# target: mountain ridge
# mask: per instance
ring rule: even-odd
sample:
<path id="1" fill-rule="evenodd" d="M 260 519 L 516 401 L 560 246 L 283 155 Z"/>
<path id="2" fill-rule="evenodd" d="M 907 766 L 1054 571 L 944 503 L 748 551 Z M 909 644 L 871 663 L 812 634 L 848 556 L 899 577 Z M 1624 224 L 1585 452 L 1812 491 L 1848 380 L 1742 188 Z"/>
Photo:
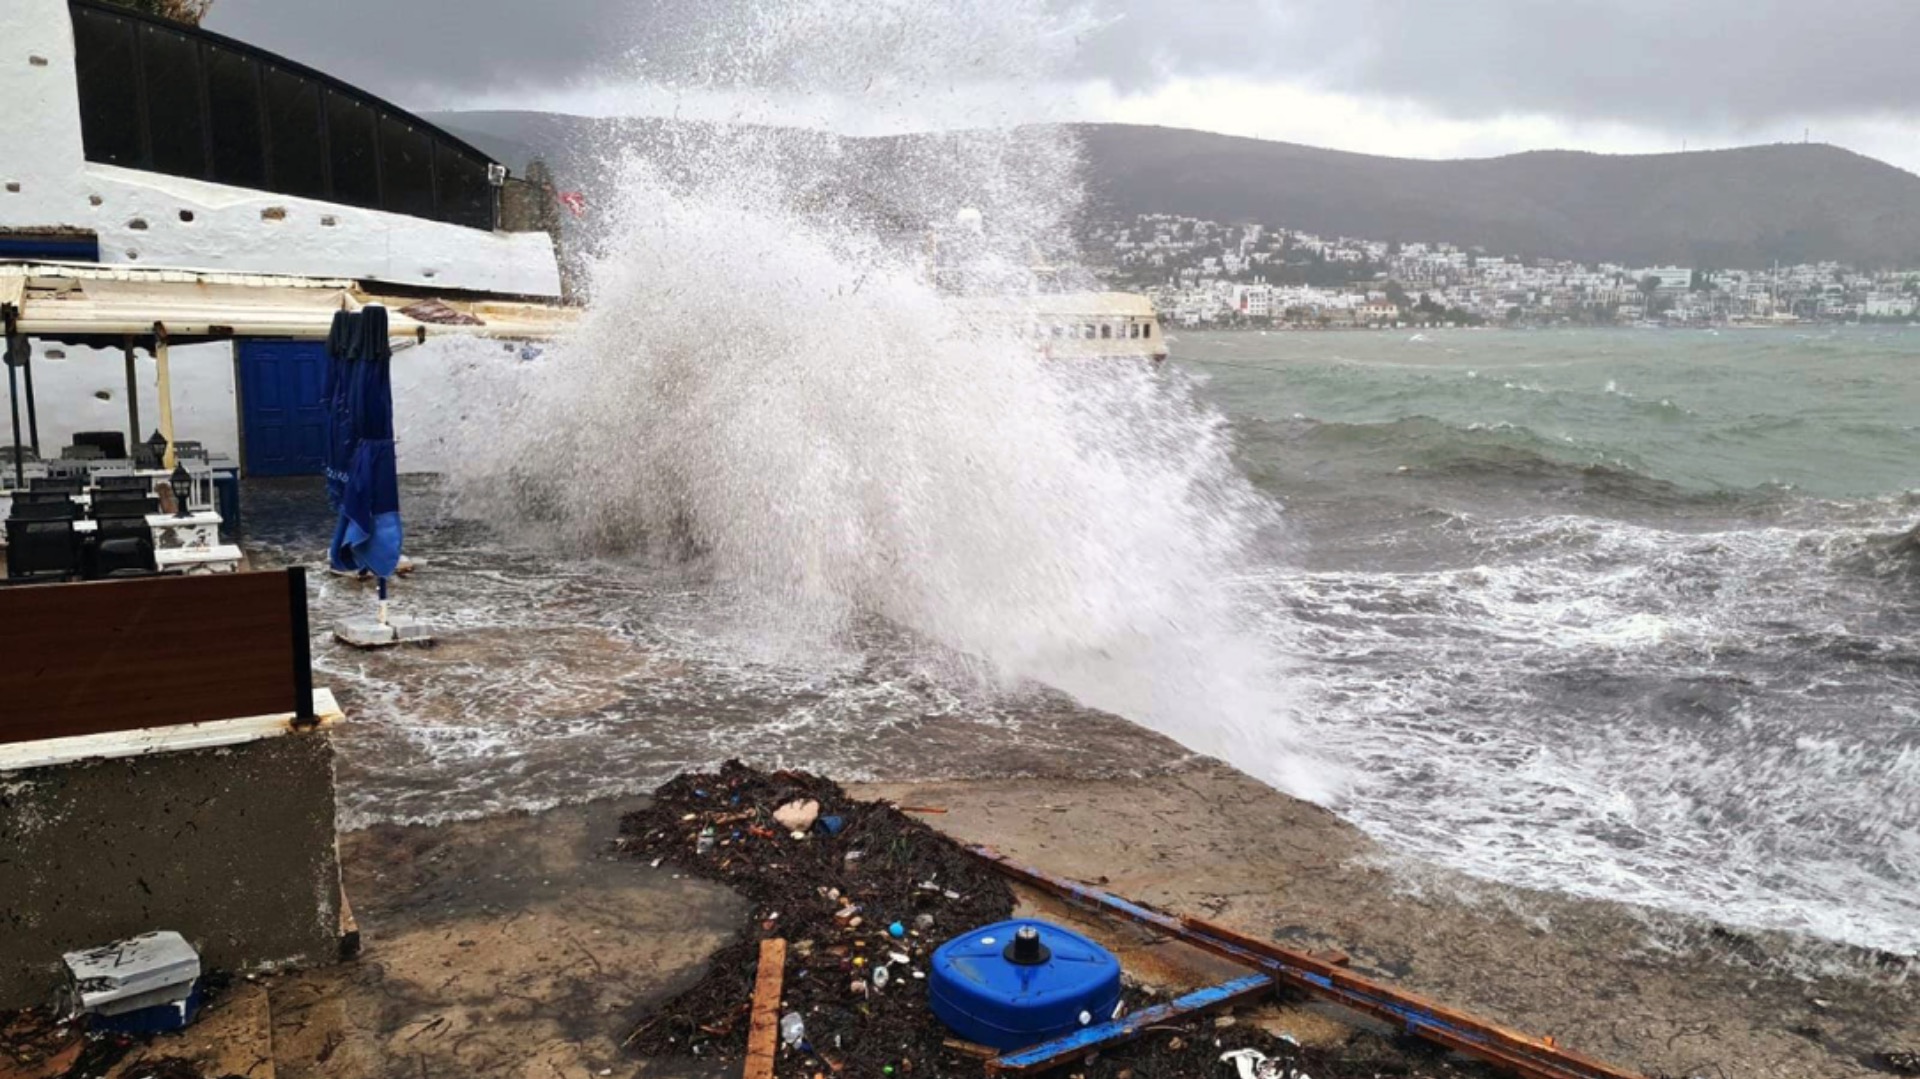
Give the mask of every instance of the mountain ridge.
<path id="1" fill-rule="evenodd" d="M 1439 160 L 1396 158 L 1170 127 L 1111 124 L 1071 124 L 1084 156 L 1092 212 L 1109 219 L 1163 213 L 1381 240 L 1449 242 L 1498 254 L 1623 263 L 1757 268 L 1772 263 L 1840 261 L 1864 268 L 1920 265 L 1920 176 L 1842 148 L 1816 142 L 1621 156 L 1574 150 L 1534 150 L 1494 157 Z M 430 118 L 519 169 L 533 156 L 544 157 L 563 180 L 590 190 L 609 181 L 592 148 L 607 141 L 641 143 L 675 129 L 709 125 L 658 119 L 609 120 L 534 112 L 433 113 Z M 885 160 L 902 146 L 948 137 L 941 135 L 842 137 L 790 128 L 792 140 L 839 139 L 851 162 Z"/>

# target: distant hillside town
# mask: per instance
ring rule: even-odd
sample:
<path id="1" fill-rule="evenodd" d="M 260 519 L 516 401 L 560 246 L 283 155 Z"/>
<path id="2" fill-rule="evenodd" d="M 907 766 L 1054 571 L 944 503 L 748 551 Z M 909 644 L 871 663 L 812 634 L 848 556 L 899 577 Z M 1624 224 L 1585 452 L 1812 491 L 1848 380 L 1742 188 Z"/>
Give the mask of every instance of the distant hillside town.
<path id="1" fill-rule="evenodd" d="M 1103 278 L 1117 286 L 1146 291 L 1169 321 L 1189 327 L 1270 326 L 1304 328 L 1458 325 L 1632 324 L 1650 322 L 1692 325 L 1751 323 L 1910 321 L 1920 309 L 1920 270 L 1863 272 L 1832 262 L 1753 270 L 1674 266 L 1589 265 L 1550 259 L 1525 260 L 1452 244 L 1328 237 L 1262 224 L 1229 224 L 1178 215 L 1146 214 L 1123 223 L 1095 224 L 1086 235 L 1086 255 Z"/>

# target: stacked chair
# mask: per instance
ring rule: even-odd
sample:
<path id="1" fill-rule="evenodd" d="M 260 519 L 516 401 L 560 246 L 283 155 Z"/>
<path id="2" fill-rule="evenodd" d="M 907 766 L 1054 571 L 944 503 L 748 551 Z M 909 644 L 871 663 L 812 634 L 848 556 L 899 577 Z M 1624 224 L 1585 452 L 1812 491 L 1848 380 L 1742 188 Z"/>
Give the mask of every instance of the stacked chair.
<path id="1" fill-rule="evenodd" d="M 87 513 L 93 523 L 92 532 L 83 533 L 75 528 L 83 507 L 75 498 L 80 486 L 71 480 L 35 480 L 31 491 L 14 492 L 7 522 L 7 579 L 12 582 L 51 582 L 153 574 L 157 572 L 153 535 L 146 517 L 160 510 L 149 479 L 133 477 L 108 477 L 93 491 Z"/>
<path id="2" fill-rule="evenodd" d="M 87 553 L 87 576 L 92 579 L 131 575 L 145 575 L 157 572 L 153 539 L 146 516 L 160 511 L 158 500 L 149 489 L 99 487 L 92 496 L 91 514 L 97 529 Z"/>
<path id="3" fill-rule="evenodd" d="M 65 581 L 80 576 L 83 570 L 83 553 L 79 535 L 73 527 L 81 509 L 67 492 L 57 490 L 14 492 L 6 525 L 8 579 L 12 581 Z"/>

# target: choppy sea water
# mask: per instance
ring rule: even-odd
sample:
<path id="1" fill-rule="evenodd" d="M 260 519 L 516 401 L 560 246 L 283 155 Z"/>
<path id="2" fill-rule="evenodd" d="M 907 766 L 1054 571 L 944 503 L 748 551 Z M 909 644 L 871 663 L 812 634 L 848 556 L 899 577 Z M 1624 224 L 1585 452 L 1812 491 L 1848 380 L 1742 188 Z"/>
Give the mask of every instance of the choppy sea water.
<path id="1" fill-rule="evenodd" d="M 1395 849 L 1491 878 L 1911 953 L 1920 950 L 1920 558 L 1897 547 L 1919 518 L 1920 333 L 1679 332 L 1179 335 L 1173 360 L 1230 419 L 1238 467 L 1284 511 L 1285 525 L 1231 587 L 1248 620 L 1290 673 L 1287 719 L 1344 775 L 1335 808 Z M 409 551 L 426 563 L 396 594 L 442 630 L 436 650 L 361 654 L 321 642 L 315 664 L 354 714 L 340 745 L 347 822 L 439 819 L 646 789 L 680 769 L 737 755 L 857 777 L 1129 773 L 1179 760 L 1181 747 L 1043 689 L 953 676 L 966 662 L 881 619 L 857 623 L 827 656 L 811 643 L 790 647 L 759 599 L 671 559 L 571 557 L 455 511 L 435 481 L 408 482 Z M 249 492 L 254 545 L 273 560 L 315 560 L 330 530 L 317 486 L 256 484 Z M 372 605 L 362 585 L 317 577 L 316 625 Z"/>
<path id="2" fill-rule="evenodd" d="M 1912 953 L 1920 948 L 1920 553 L 1900 544 L 1920 516 L 1920 332 L 1700 331 L 1184 336 L 1174 348 L 1179 361 L 1209 376 L 1208 394 L 1234 417 L 1243 465 L 1287 509 L 1300 543 L 1245 586 L 1275 639 L 1295 642 L 1312 740 L 1354 764 L 1359 778 L 1338 809 L 1393 847 L 1486 877 Z"/>

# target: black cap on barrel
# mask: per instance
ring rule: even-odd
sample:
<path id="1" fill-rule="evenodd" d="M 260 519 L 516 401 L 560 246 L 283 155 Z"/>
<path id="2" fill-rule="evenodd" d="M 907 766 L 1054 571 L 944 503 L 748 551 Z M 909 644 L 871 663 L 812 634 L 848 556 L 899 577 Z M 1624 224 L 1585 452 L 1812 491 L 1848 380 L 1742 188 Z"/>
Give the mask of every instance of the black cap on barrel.
<path id="1" fill-rule="evenodd" d="M 1037 929 L 1032 926 L 1022 926 L 1016 931 L 1013 939 L 1003 952 L 1003 956 L 1008 962 L 1022 966 L 1037 966 L 1047 963 L 1051 957 L 1050 950 L 1042 943 Z"/>

